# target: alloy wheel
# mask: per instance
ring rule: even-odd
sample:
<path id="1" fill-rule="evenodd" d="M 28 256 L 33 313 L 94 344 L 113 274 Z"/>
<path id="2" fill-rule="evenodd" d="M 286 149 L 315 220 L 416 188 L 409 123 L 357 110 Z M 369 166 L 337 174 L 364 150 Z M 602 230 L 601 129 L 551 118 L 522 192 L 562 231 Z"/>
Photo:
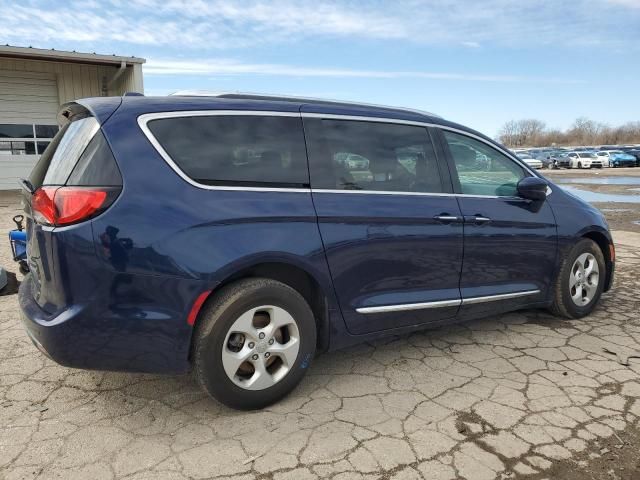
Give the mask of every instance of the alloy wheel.
<path id="1" fill-rule="evenodd" d="M 233 383 L 246 390 L 262 390 L 273 386 L 285 377 L 295 363 L 300 347 L 300 333 L 295 319 L 284 309 L 273 305 L 266 305 L 250 309 L 241 315 L 234 321 L 225 338 L 222 353 L 222 360 L 224 371 Z"/>
<path id="2" fill-rule="evenodd" d="M 592 300 L 597 292 L 599 281 L 599 267 L 596 258 L 590 253 L 583 253 L 574 261 L 569 278 L 569 287 L 572 300 L 575 304 L 581 307 L 588 305 Z"/>

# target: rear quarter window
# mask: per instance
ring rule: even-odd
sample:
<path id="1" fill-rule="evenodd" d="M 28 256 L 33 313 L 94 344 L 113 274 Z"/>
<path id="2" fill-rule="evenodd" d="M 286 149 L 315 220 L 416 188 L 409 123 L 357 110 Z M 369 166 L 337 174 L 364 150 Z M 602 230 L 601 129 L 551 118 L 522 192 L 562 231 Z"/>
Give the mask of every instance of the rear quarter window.
<path id="1" fill-rule="evenodd" d="M 305 145 L 301 120 L 298 116 L 228 115 L 196 116 L 174 117 L 148 120 L 147 127 L 172 161 L 183 173 L 196 182 L 209 185 L 266 186 L 289 187 L 306 187 L 309 183 Z"/>
<path id="2" fill-rule="evenodd" d="M 100 127 L 95 117 L 86 117 L 67 124 L 57 133 L 52 141 L 44 151 L 31 173 L 29 180 L 35 189 L 43 185 L 64 185 L 81 155 Z"/>

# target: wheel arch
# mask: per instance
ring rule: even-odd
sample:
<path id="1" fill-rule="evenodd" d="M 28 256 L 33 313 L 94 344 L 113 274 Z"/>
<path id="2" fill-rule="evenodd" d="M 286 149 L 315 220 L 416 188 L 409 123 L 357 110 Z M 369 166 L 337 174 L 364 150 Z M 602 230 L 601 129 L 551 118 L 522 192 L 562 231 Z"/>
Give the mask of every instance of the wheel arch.
<path id="1" fill-rule="evenodd" d="M 604 291 L 608 291 L 611 287 L 612 282 L 613 266 L 614 259 L 612 256 L 611 247 L 613 244 L 611 237 L 599 230 L 595 229 L 582 233 L 581 238 L 586 238 L 595 242 L 600 249 L 604 257 L 606 265 L 606 274 L 604 286 Z"/>
<path id="2" fill-rule="evenodd" d="M 252 278 L 267 278 L 281 282 L 291 287 L 303 296 L 312 310 L 316 321 L 317 341 L 316 347 L 317 351 L 326 351 L 329 346 L 330 335 L 329 298 L 328 293 L 329 287 L 318 279 L 319 273 L 310 273 L 314 270 L 309 267 L 303 266 L 288 259 L 276 258 L 266 259 L 261 261 L 245 262 L 240 266 L 236 265 L 231 271 L 227 270 L 221 275 L 219 280 L 209 294 L 204 303 L 208 301 L 222 288 L 241 279 Z M 194 335 L 192 335 L 189 348 L 189 360 L 192 356 Z M 194 324 L 198 322 L 201 314 L 199 312 Z"/>

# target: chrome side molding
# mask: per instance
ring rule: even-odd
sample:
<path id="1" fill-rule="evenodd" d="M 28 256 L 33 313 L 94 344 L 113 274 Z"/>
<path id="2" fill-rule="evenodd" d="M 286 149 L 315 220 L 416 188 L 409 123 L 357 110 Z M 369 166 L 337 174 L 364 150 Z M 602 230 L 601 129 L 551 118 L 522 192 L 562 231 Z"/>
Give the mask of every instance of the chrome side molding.
<path id="1" fill-rule="evenodd" d="M 530 296 L 539 294 L 541 290 L 532 290 L 485 296 L 460 299 L 426 302 L 406 304 L 390 305 L 356 308 L 356 312 L 364 314 L 383 313 L 428 309 L 435 308 L 442 308 L 469 305 L 488 302 L 512 299 L 526 296 Z"/>
<path id="2" fill-rule="evenodd" d="M 363 314 L 382 313 L 401 311 L 419 310 L 424 309 L 449 307 L 458 306 L 463 302 L 459 299 L 449 300 L 415 303 L 408 304 L 365 307 L 357 308 L 356 311 Z"/>
<path id="3" fill-rule="evenodd" d="M 462 300 L 462 305 L 466 305 L 489 302 L 510 299 L 539 294 L 541 290 L 532 290 L 526 291 L 501 294 L 487 296 L 466 298 Z"/>

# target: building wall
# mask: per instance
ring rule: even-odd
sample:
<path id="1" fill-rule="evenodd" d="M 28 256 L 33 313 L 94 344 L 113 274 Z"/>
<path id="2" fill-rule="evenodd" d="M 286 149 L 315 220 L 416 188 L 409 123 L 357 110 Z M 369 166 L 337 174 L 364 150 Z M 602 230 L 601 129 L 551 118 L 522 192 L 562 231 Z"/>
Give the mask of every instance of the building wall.
<path id="1" fill-rule="evenodd" d="M 59 102 L 61 104 L 80 98 L 105 95 L 103 89 L 117 72 L 118 67 L 61 62 L 33 60 L 5 57 L 0 57 L 0 71 L 21 71 L 51 73 L 56 75 L 58 88 Z M 128 67 L 111 89 L 106 92 L 107 95 L 121 95 L 128 91 L 143 93 L 142 68 L 139 63 Z"/>
<path id="2" fill-rule="evenodd" d="M 22 138 L 8 137 L 0 138 L 0 190 L 15 189 L 19 178 L 26 178 L 41 154 L 41 145 L 44 149 L 52 138 L 43 138 L 36 133 L 39 125 L 55 125 L 59 105 L 81 98 L 109 95 L 121 95 L 126 92 L 143 92 L 142 67 L 139 63 L 127 67 L 109 88 L 110 83 L 119 70 L 118 66 L 107 66 L 55 61 L 50 61 L 0 57 L 0 124 L 11 126 L 16 124 L 31 125 L 35 134 Z M 8 129 L 0 125 L 0 129 Z"/>

